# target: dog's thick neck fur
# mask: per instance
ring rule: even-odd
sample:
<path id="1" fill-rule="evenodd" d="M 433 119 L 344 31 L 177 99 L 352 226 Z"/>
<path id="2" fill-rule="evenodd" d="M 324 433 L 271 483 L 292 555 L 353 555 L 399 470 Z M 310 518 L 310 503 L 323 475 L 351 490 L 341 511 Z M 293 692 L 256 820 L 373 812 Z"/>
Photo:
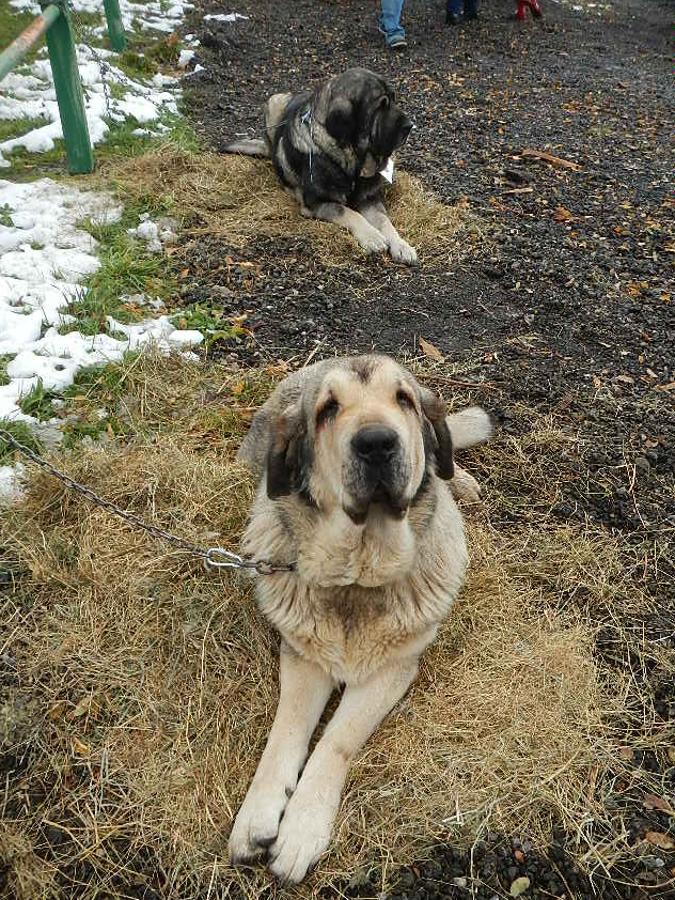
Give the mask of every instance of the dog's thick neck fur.
<path id="1" fill-rule="evenodd" d="M 399 652 L 402 646 L 422 647 L 432 639 L 439 622 L 445 618 L 463 581 L 467 556 L 461 517 L 446 485 L 430 471 L 426 487 L 401 521 L 374 510 L 362 525 L 355 525 L 341 508 L 326 516 L 310 507 L 296 494 L 273 501 L 268 499 L 263 478 L 243 546 L 245 554 L 297 565 L 296 572 L 271 575 L 256 582 L 260 609 L 291 647 L 314 661 L 331 674 L 337 682 L 358 683 L 386 662 L 388 652 Z"/>

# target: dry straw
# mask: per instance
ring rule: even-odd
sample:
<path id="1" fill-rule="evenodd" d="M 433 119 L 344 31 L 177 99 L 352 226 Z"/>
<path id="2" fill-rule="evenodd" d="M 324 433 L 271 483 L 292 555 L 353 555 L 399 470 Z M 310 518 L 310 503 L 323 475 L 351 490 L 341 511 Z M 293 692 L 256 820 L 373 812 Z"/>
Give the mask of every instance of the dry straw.
<path id="1" fill-rule="evenodd" d="M 260 754 L 276 703 L 276 639 L 256 610 L 249 580 L 210 573 L 88 504 L 42 473 L 32 472 L 25 501 L 4 518 L 3 541 L 25 576 L 4 603 L 3 620 L 10 623 L 3 651 L 14 657 L 20 677 L 4 707 L 3 736 L 17 764 L 6 785 L 0 851 L 8 861 L 8 885 L 20 900 L 59 895 L 61 879 L 82 897 L 124 896 L 124 888 L 144 879 L 168 897 L 258 896 L 268 880 L 263 869 L 233 871 L 226 866 L 225 841 Z M 537 439 L 551 446 L 555 432 L 547 421 L 534 423 L 529 442 L 501 441 L 499 446 L 474 455 L 474 464 L 489 482 L 486 507 L 467 514 L 472 566 L 465 591 L 424 662 L 417 685 L 361 753 L 348 784 L 331 851 L 297 896 L 309 897 L 372 866 L 382 872 L 420 857 L 438 840 L 470 841 L 489 829 L 524 834 L 545 843 L 555 824 L 580 833 L 580 856 L 590 850 L 582 835 L 589 822 L 607 820 L 598 792 L 612 752 L 607 716 L 626 713 L 624 683 L 602 691 L 592 651 L 592 632 L 579 617 L 557 611 L 559 596 L 581 586 L 596 603 L 610 606 L 622 573 L 617 544 L 600 534 L 539 522 L 503 526 L 501 486 L 536 479 Z M 218 367 L 147 358 L 134 363 L 112 405 L 126 420 L 128 441 L 61 457 L 67 471 L 105 496 L 194 541 L 236 546 L 252 495 L 252 480 L 232 459 L 252 410 L 284 368 L 238 376 Z M 98 410 L 100 395 L 82 402 Z"/>
<path id="2" fill-rule="evenodd" d="M 306 237 L 323 262 L 332 265 L 349 265 L 360 251 L 354 239 L 341 228 L 301 217 L 297 202 L 281 188 L 270 162 L 241 156 L 225 156 L 213 153 L 189 154 L 168 146 L 133 160 L 125 160 L 124 165 L 108 171 L 124 195 L 139 198 L 163 199 L 188 220 L 194 233 L 206 233 L 219 236 L 234 247 L 241 248 L 258 236 L 279 236 Z M 478 220 L 469 214 L 465 205 L 448 206 L 441 203 L 414 178 L 401 172 L 393 188 L 388 192 L 387 205 L 393 222 L 403 236 L 416 248 L 425 262 L 446 265 L 458 259 L 461 247 L 481 238 Z M 466 231 L 461 242 L 455 238 L 460 229 Z"/>

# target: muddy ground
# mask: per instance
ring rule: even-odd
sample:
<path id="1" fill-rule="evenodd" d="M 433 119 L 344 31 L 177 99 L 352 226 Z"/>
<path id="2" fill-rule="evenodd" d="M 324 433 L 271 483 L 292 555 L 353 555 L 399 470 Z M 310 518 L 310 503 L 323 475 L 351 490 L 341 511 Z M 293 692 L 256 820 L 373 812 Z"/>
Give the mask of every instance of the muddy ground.
<path id="1" fill-rule="evenodd" d="M 202 7 L 187 26 L 202 40 L 198 58 L 206 70 L 190 77 L 187 110 L 208 144 L 216 149 L 235 134 L 259 135 L 262 102 L 274 91 L 299 89 L 351 65 L 364 65 L 390 77 L 417 126 L 398 163 L 447 203 L 463 202 L 485 224 L 483 243 L 468 242 L 461 263 L 450 271 L 428 265 L 412 270 L 356 255 L 350 269 L 322 266 L 305 238 L 259 239 L 242 252 L 210 238 L 187 241 L 180 256 L 189 269 L 183 299 L 246 315 L 254 340 L 221 349 L 245 362 L 278 356 L 296 360 L 338 351 L 375 349 L 400 354 L 416 354 L 420 336 L 434 343 L 458 368 L 474 399 L 495 412 L 503 430 L 524 433 L 531 413 L 551 415 L 555 424 L 577 440 L 554 471 L 566 483 L 556 516 L 569 520 L 590 520 L 624 536 L 627 547 L 658 546 L 637 576 L 657 598 L 660 614 L 626 623 L 647 642 L 673 643 L 674 607 L 667 537 L 675 523 L 673 504 L 674 375 L 672 283 L 673 203 L 668 190 L 674 164 L 669 139 L 673 102 L 667 38 L 673 8 L 666 3 L 619 0 L 607 5 L 544 2 L 544 20 L 516 23 L 509 3 L 485 4 L 480 21 L 448 30 L 440 0 L 410 0 L 405 7 L 409 49 L 394 55 L 385 49 L 376 28 L 374 4 L 357 2 L 238 0 L 236 10 L 250 17 L 233 25 L 201 22 Z M 673 897 L 674 856 L 646 857 L 591 884 L 567 859 L 564 833 L 545 854 L 520 849 L 527 837 L 490 835 L 473 860 L 485 886 L 475 897 L 502 896 L 516 876 L 531 877 L 530 896 Z M 468 856 L 447 846 L 430 862 L 403 873 L 395 897 L 465 897 Z M 675 694 L 658 671 L 644 675 L 662 722 L 672 716 Z M 627 827 L 636 843 L 649 828 L 667 829 L 668 821 L 627 802 Z M 627 665 L 629 651 L 608 626 L 599 633 L 598 653 L 617 667 Z M 661 772 L 672 791 L 674 773 L 663 748 L 653 747 L 635 762 Z M 574 165 L 552 165 L 527 155 L 524 150 L 544 150 Z M 224 271 L 219 262 L 229 255 L 236 261 Z M 236 262 L 256 263 L 256 275 Z M 368 884 L 350 891 L 367 897 Z"/>

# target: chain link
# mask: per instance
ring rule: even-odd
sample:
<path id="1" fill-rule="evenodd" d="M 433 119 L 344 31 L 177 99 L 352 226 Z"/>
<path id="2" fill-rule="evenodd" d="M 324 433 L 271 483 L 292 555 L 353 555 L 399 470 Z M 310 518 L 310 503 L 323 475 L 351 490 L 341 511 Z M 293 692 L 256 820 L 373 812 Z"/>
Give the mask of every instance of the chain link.
<path id="1" fill-rule="evenodd" d="M 280 572 L 295 571 L 295 564 L 275 564 L 265 560 L 255 560 L 242 557 L 237 554 L 220 547 L 203 548 L 154 525 L 149 524 L 139 516 L 102 497 L 86 486 L 81 484 L 40 456 L 33 450 L 20 442 L 4 429 L 0 427 L 0 437 L 16 450 L 71 489 L 85 497 L 93 504 L 114 514 L 129 524 L 182 551 L 202 559 L 207 568 L 224 568 L 249 570 L 259 575 L 268 575 Z"/>

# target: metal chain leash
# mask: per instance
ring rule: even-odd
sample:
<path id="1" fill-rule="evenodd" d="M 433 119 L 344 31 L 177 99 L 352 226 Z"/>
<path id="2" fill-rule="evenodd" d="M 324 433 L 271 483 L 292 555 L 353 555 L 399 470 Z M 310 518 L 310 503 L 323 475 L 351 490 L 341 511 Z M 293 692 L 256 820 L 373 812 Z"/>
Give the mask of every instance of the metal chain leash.
<path id="1" fill-rule="evenodd" d="M 20 442 L 4 429 L 0 428 L 0 437 L 16 450 L 71 489 L 85 497 L 93 504 L 107 510 L 130 524 L 144 531 L 157 539 L 165 542 L 191 555 L 202 559 L 207 568 L 245 569 L 260 575 L 268 575 L 279 572 L 295 571 L 295 564 L 275 564 L 265 560 L 255 560 L 242 557 L 221 547 L 203 548 L 149 523 L 137 515 L 98 495 L 94 491 L 78 482 Z"/>

